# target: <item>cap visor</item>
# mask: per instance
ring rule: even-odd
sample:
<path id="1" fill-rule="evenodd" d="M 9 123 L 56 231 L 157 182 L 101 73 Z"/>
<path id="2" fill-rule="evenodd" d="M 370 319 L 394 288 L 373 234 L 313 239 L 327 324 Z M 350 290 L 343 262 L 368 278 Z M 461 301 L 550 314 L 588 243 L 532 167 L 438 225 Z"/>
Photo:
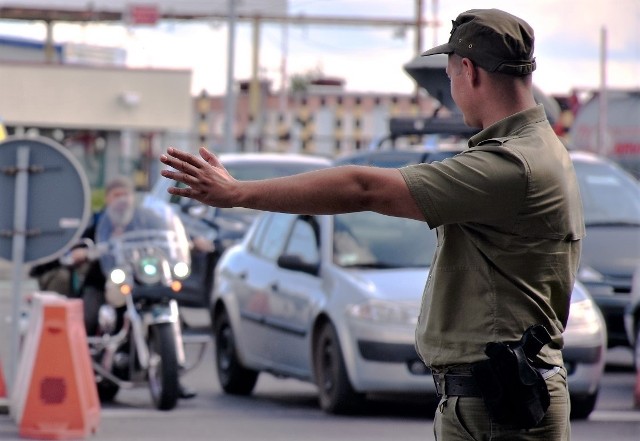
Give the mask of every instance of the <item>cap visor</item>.
<path id="1" fill-rule="evenodd" d="M 445 44 L 440 45 L 428 50 L 421 54 L 421 56 L 427 56 L 437 54 L 449 54 L 454 52 L 453 49 L 449 43 L 445 43 Z"/>

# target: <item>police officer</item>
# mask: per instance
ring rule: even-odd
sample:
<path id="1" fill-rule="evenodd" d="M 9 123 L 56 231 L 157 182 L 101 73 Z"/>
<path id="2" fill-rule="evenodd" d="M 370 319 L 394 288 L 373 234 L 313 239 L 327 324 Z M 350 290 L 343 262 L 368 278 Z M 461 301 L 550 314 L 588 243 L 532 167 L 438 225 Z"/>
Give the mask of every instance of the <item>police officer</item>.
<path id="1" fill-rule="evenodd" d="M 240 206 L 263 210 L 307 214 L 331 214 L 366 210 L 425 221 L 430 228 L 436 228 L 439 243 L 426 285 L 416 335 L 416 346 L 423 360 L 432 368 L 441 400 L 433 423 L 437 440 L 569 440 L 569 401 L 566 376 L 561 353 L 562 335 L 568 316 L 571 292 L 577 270 L 584 228 L 576 175 L 564 145 L 556 137 L 542 107 L 533 99 L 532 74 L 536 67 L 533 29 L 523 20 L 498 9 L 465 11 L 455 19 L 448 43 L 429 50 L 422 55 L 448 54 L 447 73 L 451 81 L 451 92 L 468 125 L 481 129 L 464 152 L 445 161 L 393 169 L 352 166 L 338 167 L 282 178 L 259 181 L 238 181 L 231 177 L 213 154 L 201 147 L 198 157 L 170 147 L 160 160 L 176 170 L 163 170 L 161 175 L 185 183 L 187 188 L 169 188 L 171 194 L 187 197 L 218 207 Z M 491 417 L 473 368 L 488 358 L 485 349 L 490 342 L 515 342 L 531 325 L 542 325 L 552 338 L 534 358 L 532 365 L 542 377 L 550 403 L 542 420 L 529 429 Z"/>

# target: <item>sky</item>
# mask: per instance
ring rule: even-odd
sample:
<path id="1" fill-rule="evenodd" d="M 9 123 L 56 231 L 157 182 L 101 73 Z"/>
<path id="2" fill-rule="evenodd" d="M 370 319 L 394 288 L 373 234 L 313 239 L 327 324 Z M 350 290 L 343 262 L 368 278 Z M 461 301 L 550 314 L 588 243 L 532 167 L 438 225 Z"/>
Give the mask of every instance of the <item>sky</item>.
<path id="1" fill-rule="evenodd" d="M 536 36 L 535 53 L 538 67 L 534 75 L 534 83 L 548 94 L 569 94 L 572 89 L 591 90 L 598 88 L 601 80 L 601 37 L 605 29 L 607 54 L 606 83 L 611 88 L 640 88 L 640 0 L 439 0 L 437 14 L 433 10 L 433 0 L 424 0 L 424 19 L 429 20 L 437 19 L 443 24 L 436 30 L 427 27 L 423 32 L 423 50 L 448 41 L 452 20 L 461 12 L 475 8 L 499 8 L 524 18 L 534 28 Z M 318 71 L 327 76 L 344 78 L 346 90 L 352 92 L 409 93 L 414 90 L 414 82 L 401 67 L 415 56 L 414 29 L 399 30 L 388 27 L 341 27 L 325 25 L 289 25 L 263 23 L 260 32 L 259 70 L 261 76 L 270 79 L 275 90 L 291 75 Z M 56 23 L 53 35 L 56 43 L 73 42 L 123 48 L 127 50 L 127 65 L 132 67 L 188 69 L 192 71 L 192 92 L 197 95 L 202 89 L 213 95 L 223 94 L 226 88 L 228 32 L 225 21 L 204 22 L 162 22 L 154 27 L 144 26 L 128 27 L 118 24 L 97 24 L 85 25 Z M 289 0 L 289 14 L 411 19 L 415 13 L 415 0 Z M 250 78 L 252 70 L 252 31 L 250 23 L 238 22 L 236 29 L 234 75 L 237 80 Z M 42 23 L 0 22 L 0 35 L 44 39 L 46 29 Z"/>

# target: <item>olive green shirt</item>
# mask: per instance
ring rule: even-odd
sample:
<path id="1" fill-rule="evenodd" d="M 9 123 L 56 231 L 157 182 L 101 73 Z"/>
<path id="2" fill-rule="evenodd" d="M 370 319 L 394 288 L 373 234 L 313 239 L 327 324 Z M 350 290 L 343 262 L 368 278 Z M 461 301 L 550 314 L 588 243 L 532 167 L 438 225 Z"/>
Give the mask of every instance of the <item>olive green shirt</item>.
<path id="1" fill-rule="evenodd" d="M 484 350 L 486 343 L 492 341 L 516 341 L 531 324 L 542 324 L 552 336 L 552 343 L 545 347 L 539 357 L 542 362 L 562 365 L 562 334 L 568 318 L 571 293 L 579 262 L 582 238 L 585 233 L 579 189 L 570 157 L 548 122 L 543 107 L 539 105 L 506 118 L 483 130 L 469 140 L 469 148 L 457 156 L 438 162 L 408 166 L 400 170 L 413 196 L 421 209 L 430 228 L 437 228 L 438 244 L 425 288 L 416 333 L 417 350 L 427 365 L 437 367 L 485 360 Z"/>

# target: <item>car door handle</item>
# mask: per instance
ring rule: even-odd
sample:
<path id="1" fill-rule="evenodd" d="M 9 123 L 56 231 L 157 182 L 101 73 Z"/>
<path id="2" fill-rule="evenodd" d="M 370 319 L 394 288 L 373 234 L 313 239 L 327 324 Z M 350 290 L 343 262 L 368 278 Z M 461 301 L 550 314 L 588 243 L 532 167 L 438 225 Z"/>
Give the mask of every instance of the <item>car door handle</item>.
<path id="1" fill-rule="evenodd" d="M 246 279 L 248 274 L 246 273 L 248 272 L 244 271 L 237 274 L 237 278 L 241 280 L 245 280 Z"/>
<path id="2" fill-rule="evenodd" d="M 277 282 L 275 282 L 271 284 L 270 287 L 272 291 L 277 291 L 279 290 L 279 286 Z"/>

